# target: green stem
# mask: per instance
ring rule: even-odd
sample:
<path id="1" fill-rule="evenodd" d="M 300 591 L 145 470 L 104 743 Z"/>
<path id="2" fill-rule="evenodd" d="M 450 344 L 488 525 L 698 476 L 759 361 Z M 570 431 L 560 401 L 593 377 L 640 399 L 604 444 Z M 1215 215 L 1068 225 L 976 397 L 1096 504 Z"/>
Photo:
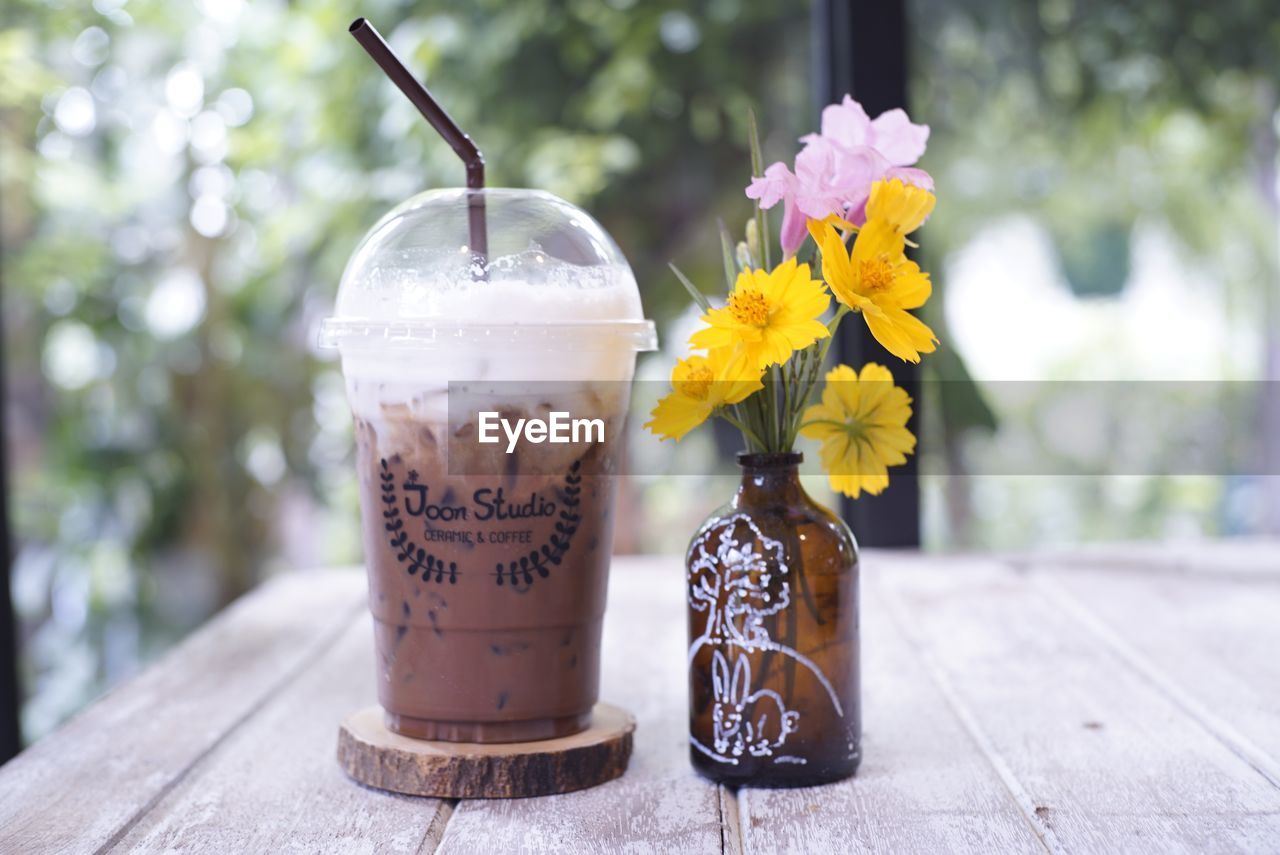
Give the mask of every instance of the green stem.
<path id="1" fill-rule="evenodd" d="M 733 415 L 727 410 L 721 410 L 718 414 L 741 432 L 750 446 L 753 442 L 757 450 L 767 450 L 765 445 L 751 428 L 750 428 L 742 421 Z"/>
<path id="2" fill-rule="evenodd" d="M 810 355 L 811 362 L 807 360 L 805 366 L 807 370 L 801 385 L 799 394 L 795 396 L 796 405 L 793 412 L 788 413 L 789 426 L 787 432 L 789 447 L 793 447 L 801 426 L 798 422 L 817 382 L 822 372 L 822 368 L 840 322 L 852 310 L 842 303 L 828 325 L 829 335 L 818 344 L 815 354 Z"/>
<path id="3" fill-rule="evenodd" d="M 794 449 L 794 435 L 791 428 L 794 422 L 795 412 L 799 404 L 804 383 L 803 379 L 805 375 L 808 356 L 808 348 L 795 355 L 796 367 L 792 374 L 791 385 L 792 390 L 783 413 L 783 423 L 784 439 L 789 449 Z"/>
<path id="4" fill-rule="evenodd" d="M 789 410 L 790 404 L 789 397 L 794 385 L 787 381 L 786 373 L 782 366 L 775 366 L 771 369 L 775 375 L 775 381 L 780 394 L 780 401 L 778 406 L 772 414 L 779 441 L 778 451 L 783 452 L 790 451 L 791 447 L 786 441 L 789 435 Z"/>
<path id="5" fill-rule="evenodd" d="M 790 366 L 790 380 L 791 388 L 797 391 L 802 390 L 804 379 L 807 374 L 808 361 L 812 350 L 812 345 L 798 353 Z M 789 402 L 789 406 L 785 414 L 785 428 L 787 432 L 787 445 L 788 449 L 794 449 L 795 433 L 792 429 L 797 412 L 803 407 L 804 402 L 801 394 L 793 394 Z"/>
<path id="6" fill-rule="evenodd" d="M 851 310 L 849 306 L 842 303 L 839 306 L 835 315 L 827 325 L 830 335 L 824 340 L 824 344 L 822 350 L 824 356 L 828 348 L 838 326 L 841 321 Z"/>
<path id="7" fill-rule="evenodd" d="M 775 371 L 770 367 L 766 372 L 764 381 L 766 394 L 766 398 L 762 414 L 769 446 L 767 450 L 771 452 L 778 452 L 777 417 L 777 406 L 778 392 Z"/>

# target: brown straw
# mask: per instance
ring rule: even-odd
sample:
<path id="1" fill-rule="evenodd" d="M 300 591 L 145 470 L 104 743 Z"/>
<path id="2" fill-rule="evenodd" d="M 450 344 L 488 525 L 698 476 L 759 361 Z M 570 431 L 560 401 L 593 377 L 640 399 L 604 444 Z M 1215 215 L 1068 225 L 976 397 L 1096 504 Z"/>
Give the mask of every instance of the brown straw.
<path id="1" fill-rule="evenodd" d="M 484 157 L 470 137 L 461 129 L 395 55 L 373 25 L 364 18 L 358 18 L 349 26 L 349 31 L 361 45 L 462 160 L 466 169 L 466 182 L 469 190 L 482 190 L 485 185 L 484 171 L 485 167 Z M 469 216 L 470 250 L 483 262 L 487 255 L 487 234 L 483 193 L 469 193 Z"/>

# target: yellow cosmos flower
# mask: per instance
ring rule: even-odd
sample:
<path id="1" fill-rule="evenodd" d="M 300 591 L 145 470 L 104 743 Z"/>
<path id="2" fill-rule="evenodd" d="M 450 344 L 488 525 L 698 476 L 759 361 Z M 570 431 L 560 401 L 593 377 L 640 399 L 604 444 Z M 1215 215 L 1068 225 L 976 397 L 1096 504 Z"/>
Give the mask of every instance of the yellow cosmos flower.
<path id="1" fill-rule="evenodd" d="M 894 179 L 874 182 L 866 207 L 867 220 L 880 220 L 888 223 L 901 235 L 909 234 L 917 229 L 932 212 L 936 203 L 936 196 L 929 190 Z"/>
<path id="2" fill-rule="evenodd" d="M 931 192 L 893 180 L 876 182 L 867 205 L 867 220 L 858 233 L 851 250 L 847 251 L 840 236 L 829 223 L 810 222 L 810 230 L 821 251 L 824 279 L 839 301 L 862 314 L 873 336 L 892 354 L 907 361 L 919 362 L 921 353 L 934 352 L 937 338 L 929 327 L 907 311 L 923 305 L 932 292 L 930 277 L 905 255 L 905 235 L 917 229 L 934 207 L 935 198 Z"/>
<path id="3" fill-rule="evenodd" d="M 706 356 L 694 355 L 677 363 L 671 374 L 672 392 L 660 400 L 651 413 L 651 420 L 643 426 L 664 439 L 679 439 L 706 420 L 717 407 L 739 403 L 762 387 L 761 371 L 743 349 L 719 348 L 709 352 Z"/>
<path id="4" fill-rule="evenodd" d="M 826 325 L 817 319 L 828 309 L 830 299 L 820 281 L 812 280 L 809 264 L 798 264 L 792 257 L 769 272 L 751 269 L 741 272 L 724 308 L 709 310 L 701 319 L 710 326 L 692 335 L 690 342 L 694 347 L 710 349 L 741 346 L 757 368 L 785 362 L 793 352 L 829 335 Z"/>
<path id="5" fill-rule="evenodd" d="M 906 463 L 906 455 L 914 451 L 916 439 L 905 426 L 912 412 L 911 399 L 905 391 L 895 386 L 889 370 L 874 362 L 864 366 L 860 375 L 847 365 L 839 365 L 827 373 L 821 403 L 808 407 L 802 417 L 801 435 L 822 441 L 820 456 L 833 490 L 856 499 L 862 490 L 876 496 L 888 486 L 887 467 Z"/>

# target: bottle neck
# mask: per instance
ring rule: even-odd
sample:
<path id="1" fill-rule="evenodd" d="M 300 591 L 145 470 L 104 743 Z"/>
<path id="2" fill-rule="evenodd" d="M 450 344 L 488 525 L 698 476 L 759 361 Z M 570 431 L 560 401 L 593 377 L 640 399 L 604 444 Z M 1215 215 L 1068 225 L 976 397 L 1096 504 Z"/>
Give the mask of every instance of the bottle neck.
<path id="1" fill-rule="evenodd" d="M 791 504 L 802 499 L 805 495 L 799 479 L 799 466 L 803 459 L 803 454 L 799 452 L 780 453 L 738 454 L 738 463 L 742 470 L 742 478 L 734 503 L 740 507 L 756 507 Z"/>

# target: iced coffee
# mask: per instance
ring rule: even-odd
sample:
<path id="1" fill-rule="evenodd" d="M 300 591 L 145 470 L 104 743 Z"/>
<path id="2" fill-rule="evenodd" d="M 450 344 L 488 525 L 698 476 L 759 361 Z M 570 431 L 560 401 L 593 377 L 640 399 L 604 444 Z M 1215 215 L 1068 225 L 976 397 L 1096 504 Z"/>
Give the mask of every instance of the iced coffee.
<path id="1" fill-rule="evenodd" d="M 485 190 L 490 252 L 481 260 L 466 253 L 466 191 L 436 191 L 410 200 L 377 225 L 351 259 L 340 289 L 336 316 L 325 324 L 325 341 L 339 348 L 354 418 L 370 608 L 374 618 L 378 691 L 389 727 L 407 736 L 437 740 L 491 742 L 526 741 L 570 734 L 586 727 L 598 692 L 601 630 L 612 542 L 614 488 L 636 350 L 653 347 L 653 326 L 644 320 L 634 279 L 616 246 L 590 217 L 555 197 L 537 192 Z"/>

